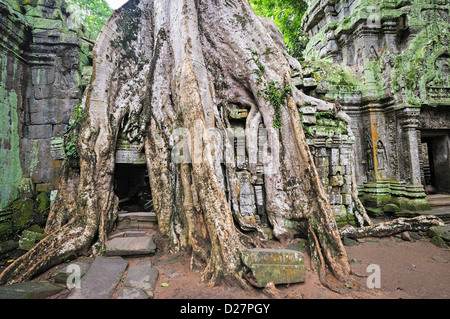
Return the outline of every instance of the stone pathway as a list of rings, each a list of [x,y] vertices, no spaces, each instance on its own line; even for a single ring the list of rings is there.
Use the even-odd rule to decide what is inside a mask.
[[[78,287],[73,288],[67,299],[108,299],[111,297],[128,266],[128,262],[120,257],[98,257],[92,264],[86,274],[82,277]]]
[[[158,269],[152,267],[151,256],[156,252],[156,246],[151,235],[157,227],[157,221],[155,213],[139,213],[119,212],[119,216],[116,229],[109,237],[104,255],[93,260],[88,259],[71,263],[57,268],[52,275],[55,282],[66,286],[68,282],[74,286],[66,299],[148,299],[152,298],[158,276]],[[45,298],[65,289],[60,286],[54,285],[47,281],[35,281],[21,284],[6,286],[0,286],[0,299],[16,299]],[[128,261],[133,259],[133,264]]]
[[[150,256],[154,254],[156,250],[156,246],[151,235],[151,230],[156,229],[157,216],[153,213],[140,212],[138,213],[119,212],[118,220],[116,231],[112,233],[106,245],[105,256],[97,258],[92,264],[80,281],[79,287],[72,290],[67,299],[148,299],[153,298],[153,294],[158,276],[158,270],[152,267]],[[141,260],[135,265],[130,266],[127,257],[137,257]]]
[[[151,235],[157,231],[156,216],[152,213],[136,213],[120,212],[116,229],[109,237],[104,255],[95,259],[81,258],[74,262],[57,267],[51,276],[53,281],[60,286],[44,281],[36,281],[7,286],[0,286],[0,299],[16,299],[45,298],[59,293],[64,290],[68,282],[74,285],[66,299],[151,299],[154,295],[155,285],[159,275],[158,270],[152,264],[152,258],[157,248]],[[248,254],[253,256],[247,260],[254,279],[264,285],[265,275],[269,273],[271,277],[276,273],[280,282],[300,282],[304,280],[304,266],[300,257],[290,258],[297,253],[293,250],[278,250],[274,251],[268,250],[248,250]],[[442,241],[450,242],[450,224],[445,226],[433,228],[434,236],[442,239]],[[275,254],[285,253],[282,258],[271,256]],[[281,266],[274,263],[274,259],[282,261]],[[256,261],[255,253],[262,260]],[[169,276],[172,274],[163,274]],[[273,282],[273,278],[269,279]]]

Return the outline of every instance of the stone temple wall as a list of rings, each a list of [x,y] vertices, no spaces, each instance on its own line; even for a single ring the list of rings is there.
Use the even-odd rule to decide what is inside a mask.
[[[19,197],[32,197],[41,192],[48,192],[57,188],[58,172],[62,162],[61,154],[56,157],[50,146],[55,143],[60,145],[75,107],[80,101],[82,90],[86,84],[82,75],[91,65],[92,44],[83,40],[81,29],[69,29],[70,15],[63,0],[22,1],[12,0],[0,0],[0,166],[2,170],[0,177],[0,209],[6,209],[11,202]],[[7,212],[3,211],[0,215],[5,215],[3,219],[7,219]]]
[[[354,148],[355,142],[354,129],[343,120],[337,117],[334,111],[322,111],[307,103],[299,107],[303,129],[321,181],[327,194],[337,222],[339,226],[355,223],[357,212],[362,213],[363,208],[357,196],[357,190],[356,175],[354,159],[355,155]],[[294,74],[293,83],[299,89],[310,95],[322,95],[327,92],[334,86],[338,86],[353,85],[354,77],[341,68],[325,61],[311,62],[303,61],[302,66],[302,74]],[[326,99],[335,103],[336,99],[327,98]]]
[[[304,89],[317,97],[337,101],[352,120],[352,127],[355,137],[355,171],[360,194],[366,208],[373,214],[382,214],[386,205],[395,203],[402,212],[427,209],[426,193],[435,192],[442,193],[449,192],[450,180],[447,173],[450,169],[448,140],[450,135],[448,121],[450,113],[450,98],[448,37],[450,24],[449,16],[450,4],[448,0],[375,1],[365,0],[341,1],[330,0],[326,1],[309,1],[309,7],[302,24],[311,39],[305,51],[306,59],[314,71]]]
[[[31,39],[31,34],[25,20],[18,15],[11,15],[7,6],[0,1],[0,50],[0,166],[2,169],[0,176],[0,209],[11,200],[18,197],[18,184],[23,175],[20,157],[20,145],[23,134],[24,111],[28,84],[31,75],[31,71],[26,61],[23,57],[27,48],[27,44]]]

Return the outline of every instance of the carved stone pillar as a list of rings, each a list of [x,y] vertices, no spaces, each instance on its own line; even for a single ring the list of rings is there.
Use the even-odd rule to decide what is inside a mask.
[[[418,139],[417,131],[419,122],[418,117],[420,113],[420,108],[406,107],[399,114],[402,133],[404,151],[402,160],[404,163],[403,169],[407,170],[404,173],[406,183],[404,193],[405,197],[401,202],[402,206],[409,210],[424,210],[429,208],[426,198],[425,190],[421,182],[421,174],[419,150],[420,141]]]
[[[419,148],[419,142],[417,138],[417,130],[419,122],[418,117],[421,109],[413,108],[405,108],[401,115],[401,127],[403,131],[404,143],[405,149],[404,156],[403,160],[407,162],[407,167],[409,167],[408,177],[407,182],[410,185],[421,185],[420,169]]]

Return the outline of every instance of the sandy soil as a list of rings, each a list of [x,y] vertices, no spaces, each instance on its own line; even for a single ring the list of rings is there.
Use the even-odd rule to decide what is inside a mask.
[[[286,285],[277,285],[277,296],[286,299],[450,299],[450,250],[438,247],[432,244],[427,237],[412,242],[404,241],[398,236],[384,238],[365,238],[356,246],[346,247],[347,252],[354,278],[358,285],[359,289],[345,289],[346,294],[338,294],[324,287],[320,282],[316,273],[311,269],[310,260],[308,254],[304,253],[307,270],[305,283]],[[267,294],[261,288],[251,288],[247,290],[222,286],[209,287],[202,280],[202,272],[190,270],[190,257],[183,253],[174,254],[159,248],[156,254],[151,257],[153,266],[158,269],[159,273],[154,294],[154,300],[176,299],[273,299],[274,295]],[[370,264],[378,265],[380,270],[380,288],[367,289],[367,277],[373,273],[367,271]],[[70,291],[66,290],[50,299],[64,299]],[[274,241],[270,247],[286,248],[287,246]],[[130,265],[137,263],[139,258],[127,258]],[[158,247],[163,247],[158,242],[158,234],[153,234]],[[47,279],[52,270],[38,278]]]
[[[307,269],[306,279],[304,283],[285,285],[277,285],[280,295],[285,298],[322,299],[340,299],[353,298],[376,299],[420,299],[439,298],[450,299],[450,251],[433,245],[426,238],[412,242],[403,241],[400,237],[395,236],[387,238],[377,239],[366,238],[358,246],[346,247],[352,270],[355,274],[354,278],[359,285],[360,289],[349,289],[347,294],[334,293],[320,284],[317,274],[311,269],[309,257],[305,254]],[[218,287],[207,287],[201,280],[201,273],[189,270],[189,259],[182,254],[177,255],[163,255],[157,258],[153,264],[160,272],[155,291],[155,299],[249,299],[271,298],[261,289],[242,290],[238,288]],[[373,273],[367,271],[369,263],[379,265],[380,273],[380,288],[367,289],[367,277]]]

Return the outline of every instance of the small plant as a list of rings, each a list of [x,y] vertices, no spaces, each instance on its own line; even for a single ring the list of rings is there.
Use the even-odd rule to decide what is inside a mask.
[[[267,84],[267,88],[265,90],[261,90],[257,93],[260,95],[273,106],[274,110],[274,115],[273,124],[272,124],[274,128],[280,128],[282,124],[281,115],[281,110],[282,106],[287,104],[286,98],[288,93],[292,89],[289,87],[282,88],[277,81],[272,81]],[[247,48],[251,53],[251,58],[248,59],[247,62],[252,61],[256,64],[257,68],[252,72],[257,75],[257,84],[261,84],[263,82],[263,78],[265,69],[263,64],[261,63],[259,54],[256,50],[252,50]],[[263,55],[268,55],[273,53],[270,48],[267,48]]]
[[[287,95],[292,89],[289,87],[282,88],[277,81],[272,81],[268,83],[268,88],[263,91],[259,91],[259,94],[263,96],[267,102],[268,102],[273,106],[274,110],[274,115],[273,124],[272,124],[274,128],[279,128],[282,126],[281,113],[282,106],[287,104],[286,97],[287,99]]]
[[[260,58],[258,51],[247,48],[251,53],[251,58],[248,59],[247,62],[252,61],[256,64],[257,68],[252,72],[257,75],[257,83],[259,84],[263,82],[263,78],[265,69],[263,64],[261,63]],[[267,48],[263,55],[267,55],[272,54],[271,48]]]
[[[71,123],[69,123],[68,132],[64,136],[65,143],[64,148],[65,153],[67,157],[72,158],[77,158],[78,156],[76,148],[77,143],[78,139],[78,133],[81,127],[82,119],[83,121],[84,110],[80,103],[75,108],[72,118]]]
[[[78,135],[73,135],[67,143],[66,143],[64,148],[66,156],[70,157],[74,157],[74,158],[78,157],[77,151],[76,148],[76,144],[78,139]],[[68,137],[69,137],[69,134],[64,135]]]
[[[261,63],[259,58],[260,58],[259,54],[256,50],[252,50],[248,49],[251,53],[251,58],[248,59],[247,62],[252,61],[256,64],[257,68],[252,72],[257,75],[257,83],[259,84],[263,81],[264,69],[264,65]]]

